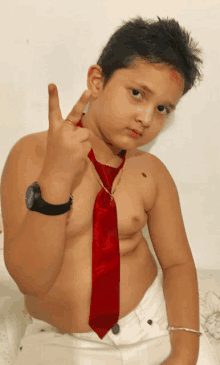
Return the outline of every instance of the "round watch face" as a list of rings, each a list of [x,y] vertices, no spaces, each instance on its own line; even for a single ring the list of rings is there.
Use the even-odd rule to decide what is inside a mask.
[[[34,199],[35,197],[34,190],[31,186],[29,187],[28,188],[26,194],[26,204],[29,210],[30,209],[31,209],[33,205],[35,199]]]

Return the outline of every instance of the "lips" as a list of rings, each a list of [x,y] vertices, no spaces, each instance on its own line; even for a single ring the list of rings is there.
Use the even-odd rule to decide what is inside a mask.
[[[131,133],[129,133],[131,137],[135,138],[136,139],[137,139],[141,136],[133,130],[129,129],[129,132]]]
[[[135,129],[131,129],[131,131],[135,132],[136,134],[141,135],[141,131],[140,133],[139,131]]]
[[[131,130],[134,132],[139,135],[139,133],[135,130]]]

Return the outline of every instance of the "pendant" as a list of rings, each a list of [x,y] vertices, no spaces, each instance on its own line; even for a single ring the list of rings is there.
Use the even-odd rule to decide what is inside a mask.
[[[111,197],[110,202],[113,202],[114,198],[112,194]]]
[[[113,209],[115,205],[114,204],[114,199],[112,195],[110,201],[110,205]]]

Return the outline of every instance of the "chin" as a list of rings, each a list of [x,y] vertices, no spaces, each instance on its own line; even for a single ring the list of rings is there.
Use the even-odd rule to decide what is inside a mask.
[[[111,141],[107,139],[106,142],[106,144],[112,147],[114,147],[118,149],[119,151],[124,150],[129,150],[136,147],[139,147],[139,145],[137,145],[137,141],[130,139],[132,138],[127,138],[125,135],[123,139],[119,137],[120,138],[118,142],[116,141],[111,140]]]

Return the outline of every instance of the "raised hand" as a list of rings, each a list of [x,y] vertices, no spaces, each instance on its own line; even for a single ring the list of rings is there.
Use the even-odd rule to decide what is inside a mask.
[[[59,102],[57,86],[51,83],[48,88],[49,94],[49,127],[47,139],[47,148],[42,173],[44,176],[53,175],[55,179],[62,180],[71,185],[73,181],[84,169],[85,165],[88,161],[87,156],[91,148],[91,144],[89,141],[89,130],[86,128],[76,127],[75,125],[81,120],[85,107],[92,98],[89,90],[84,91],[80,98],[71,111],[65,121],[62,117]]]

